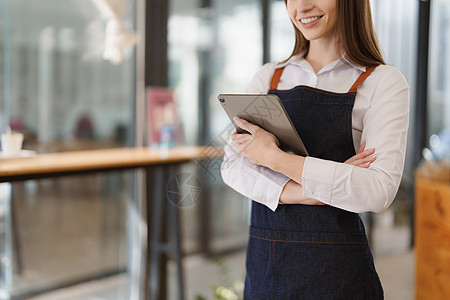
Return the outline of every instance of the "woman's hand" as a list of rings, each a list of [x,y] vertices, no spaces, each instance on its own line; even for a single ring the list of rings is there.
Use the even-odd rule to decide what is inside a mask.
[[[260,165],[267,166],[268,159],[274,151],[281,151],[278,147],[278,141],[275,136],[262,128],[243,119],[236,117],[234,120],[237,126],[249,132],[249,133],[240,134],[234,131],[231,138],[234,143],[235,147],[239,150],[241,155],[249,159],[250,162]]]
[[[373,163],[376,159],[376,156],[371,156],[375,153],[375,149],[373,148],[366,150],[365,149],[366,144],[367,143],[363,142],[360,147],[356,155],[353,156],[344,162],[344,163],[352,165],[363,168],[368,168],[372,162]]]
[[[290,180],[285,186],[280,197],[280,203],[287,204],[293,204],[316,205],[325,205],[325,204],[317,200],[309,198],[303,197],[303,189],[302,185],[292,180]],[[358,150],[357,154],[348,159],[345,163],[348,164],[363,168],[368,168],[372,162],[376,160],[376,156],[372,156],[376,150],[372,149],[365,150],[366,143],[364,141]]]

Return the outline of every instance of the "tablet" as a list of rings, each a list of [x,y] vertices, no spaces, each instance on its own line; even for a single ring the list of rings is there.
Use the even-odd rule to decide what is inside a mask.
[[[238,127],[233,120],[234,117],[239,117],[261,127],[267,131],[275,135],[279,141],[279,147],[284,151],[292,152],[306,157],[308,153],[301,139],[290,118],[278,96],[270,94],[220,94],[218,97],[220,103],[238,132],[242,133],[246,131]]]

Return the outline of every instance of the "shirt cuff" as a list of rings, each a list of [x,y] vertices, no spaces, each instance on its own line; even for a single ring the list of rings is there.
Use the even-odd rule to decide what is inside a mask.
[[[267,168],[263,168],[263,169],[255,184],[252,192],[251,199],[262,204],[266,206],[273,211],[277,209],[279,202],[280,197],[285,186],[290,179],[290,178],[282,174]]]
[[[336,162],[311,157],[307,156],[305,160],[302,176],[303,196],[314,199],[318,200],[326,204],[331,205],[331,201],[334,178],[335,173],[336,169],[338,163]]]

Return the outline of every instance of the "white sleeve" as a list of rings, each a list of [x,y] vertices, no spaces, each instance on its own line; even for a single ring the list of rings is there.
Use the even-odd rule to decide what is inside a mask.
[[[375,148],[376,159],[368,169],[361,168],[350,165],[310,157],[306,158],[302,176],[302,183],[304,196],[316,199],[326,204],[346,210],[359,213],[368,211],[379,212],[387,209],[394,199],[400,184],[405,159],[407,134],[409,119],[409,88],[402,74],[395,68],[389,67],[378,80],[371,95],[371,104],[364,115],[362,136],[361,141],[366,141],[368,148]]]
[[[233,143],[230,139],[224,149],[225,151],[224,160],[221,167],[221,174],[224,182],[238,192],[247,197],[268,207],[273,211],[276,211],[283,188],[290,179],[286,176],[282,174],[265,167],[251,163],[248,159],[240,155],[237,149],[233,145]],[[275,63],[268,63],[263,66],[256,74],[248,88],[246,93],[267,93],[269,84],[274,71]]]
[[[282,174],[265,167],[251,163],[248,159],[240,155],[237,150],[230,141],[224,148],[225,152],[224,160],[221,166],[221,174],[224,182],[238,192],[247,197],[268,207],[273,211],[275,211],[278,205],[281,194],[284,187],[290,178]]]

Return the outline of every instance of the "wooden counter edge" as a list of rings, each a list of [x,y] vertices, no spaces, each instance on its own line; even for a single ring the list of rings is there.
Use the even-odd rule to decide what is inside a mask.
[[[0,160],[0,181],[3,182],[14,179],[15,176],[30,177],[36,176],[43,177],[47,174],[58,174],[118,169],[135,168],[144,167],[154,165],[163,165],[180,163],[198,160],[203,160],[219,158],[223,157],[223,149],[215,147],[195,146],[180,146],[163,151],[146,148],[121,148],[90,150],[44,154],[40,154],[33,157],[4,160]]]

